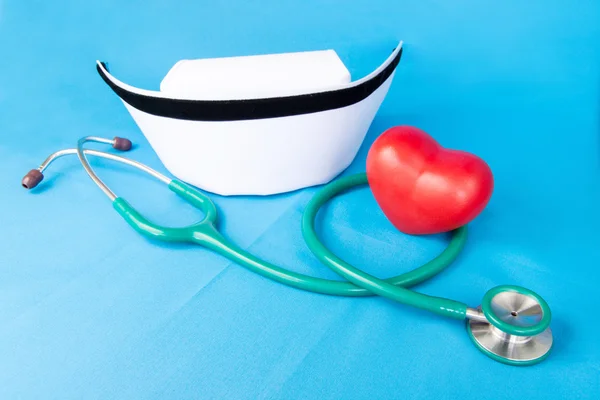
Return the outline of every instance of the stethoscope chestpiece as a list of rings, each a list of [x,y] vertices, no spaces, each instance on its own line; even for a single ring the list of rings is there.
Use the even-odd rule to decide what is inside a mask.
[[[537,294],[527,289],[516,286],[503,285],[494,288],[487,292],[482,301],[482,305],[478,308],[486,318],[472,318],[468,320],[467,327],[470,337],[479,349],[485,354],[499,362],[512,365],[531,365],[543,361],[549,354],[553,344],[553,337],[550,327],[551,313],[548,304]]]

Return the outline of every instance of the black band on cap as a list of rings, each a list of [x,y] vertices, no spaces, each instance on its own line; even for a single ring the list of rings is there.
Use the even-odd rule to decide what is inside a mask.
[[[345,107],[360,102],[372,94],[391,76],[401,59],[402,48],[386,67],[370,79],[355,86],[329,91],[291,96],[253,99],[229,100],[199,100],[156,97],[132,92],[113,83],[102,68],[97,64],[97,71],[110,88],[124,101],[131,106],[143,112],[157,116],[177,119],[199,121],[222,121],[247,120],[282,117],[319,112]],[[102,66],[108,71],[107,65],[103,61]]]

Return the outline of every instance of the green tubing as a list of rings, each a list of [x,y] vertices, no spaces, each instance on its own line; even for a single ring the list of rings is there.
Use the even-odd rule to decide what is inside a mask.
[[[314,230],[313,222],[320,206],[340,191],[366,182],[366,174],[360,174],[341,179],[327,186],[312,199],[304,214],[302,224],[303,233],[309,247],[318,258],[348,281],[329,280],[310,276],[291,271],[272,264],[258,258],[230,242],[219,233],[216,227],[217,211],[211,200],[203,193],[193,187],[174,179],[169,186],[172,191],[204,212],[206,217],[199,222],[183,228],[162,227],[146,219],[122,198],[117,198],[112,205],[126,221],[130,225],[137,231],[149,237],[165,241],[186,241],[196,243],[213,250],[248,269],[265,277],[289,286],[307,291],[330,295],[358,297],[363,296],[382,295],[398,301],[456,318],[465,318],[466,305],[453,301],[424,295],[405,289],[425,281],[445,269],[459,254],[466,240],[466,228],[461,228],[454,231],[448,247],[434,259],[412,271],[385,280],[373,277],[353,267],[334,255],[320,243]]]
[[[216,225],[217,219],[217,210],[211,199],[203,193],[192,187],[178,180],[172,180],[169,185],[169,189],[188,202],[203,211],[205,215],[203,222],[209,221]]]
[[[113,202],[113,206],[116,210],[125,220],[132,227],[138,232],[151,238],[169,242],[193,242],[196,237],[210,235],[214,227],[211,221],[205,219],[198,223],[186,227],[176,228],[161,226],[152,222],[147,219],[136,210],[125,200],[121,198],[116,198]]]
[[[161,226],[150,221],[142,215],[123,198],[116,198],[113,202],[113,206],[116,210],[126,221],[131,226],[138,232],[152,238],[164,241],[179,242],[189,241],[194,242],[197,238],[215,235],[214,226],[217,220],[217,210],[210,198],[201,192],[186,184],[176,180],[174,180],[169,184],[169,188],[180,197],[204,212],[205,216],[200,222],[184,227],[180,227],[174,228]]]
[[[302,230],[306,243],[316,257],[324,264],[349,281],[378,295],[406,304],[433,312],[444,316],[462,319],[466,317],[467,306],[460,302],[443,298],[429,296],[412,291],[403,287],[408,285],[395,285],[388,280],[382,280],[358,269],[338,257],[323,245],[316,234],[314,223],[317,214],[321,206],[336,195],[347,189],[368,183],[366,174],[362,173],[339,179],[325,186],[309,203],[303,215],[302,224]],[[420,282],[436,274],[453,261],[458,255],[466,239],[466,228],[462,227],[454,231],[451,243],[446,250],[433,261],[409,273],[414,275],[416,281]],[[413,284],[417,282],[409,281]]]
[[[549,306],[543,298],[531,290],[519,286],[511,285],[501,285],[491,289],[484,295],[481,307],[484,314],[489,322],[504,332],[510,334],[520,336],[533,336],[541,333],[549,327],[551,320],[551,311]],[[492,299],[498,294],[503,292],[516,292],[526,296],[532,297],[539,304],[542,311],[542,319],[537,323],[530,326],[519,326],[508,323],[502,320],[497,316],[492,307]]]

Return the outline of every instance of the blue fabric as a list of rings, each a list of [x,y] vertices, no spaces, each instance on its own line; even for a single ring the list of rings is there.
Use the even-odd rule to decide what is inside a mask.
[[[253,1],[4,1],[0,1],[0,169],[2,239],[0,246],[0,399],[275,399],[508,398],[555,399],[600,397],[600,345],[598,340],[600,184],[600,79],[600,5],[597,1],[519,0],[496,1],[273,0]],[[491,204],[471,226],[468,244],[461,258],[440,276],[418,287],[420,291],[478,305],[487,289],[500,284],[519,284],[540,293],[552,307],[555,348],[550,358],[535,367],[517,368],[491,361],[472,345],[461,322],[444,319],[379,298],[334,298],[290,289],[253,274],[208,251],[192,246],[151,243],[125,225],[73,157],[53,164],[39,189],[30,193],[19,186],[20,177],[54,150],[73,146],[80,135],[127,136],[138,144],[131,156],[166,172],[119,100],[96,75],[94,60],[107,60],[118,77],[134,85],[154,89],[172,64],[180,59],[335,48],[356,79],[366,74],[386,57],[397,39],[405,40],[404,56],[390,91],[355,162],[346,173],[363,171],[368,145],[386,128],[401,124],[419,125],[445,145],[477,153],[491,165],[497,182]],[[366,187],[333,201],[323,212],[324,241],[344,258],[383,278],[410,269],[438,254],[447,242],[445,235],[414,238],[396,232],[383,216]],[[324,277],[337,277],[314,259],[300,237],[300,216],[315,188],[268,198],[216,198],[225,234],[245,248],[273,262]],[[155,181],[127,168],[95,160],[94,165],[113,189],[159,223],[176,225],[194,221],[199,215]]]

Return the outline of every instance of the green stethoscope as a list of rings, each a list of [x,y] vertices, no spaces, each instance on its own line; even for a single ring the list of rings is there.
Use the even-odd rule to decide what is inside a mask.
[[[115,149],[126,151],[131,148],[131,141],[121,138],[108,139],[96,137],[86,137],[79,140],[77,148],[58,151],[49,156],[39,168],[30,171],[23,180],[22,185],[28,189],[35,187],[43,178],[42,172],[56,159],[66,155],[76,154],[90,177],[111,200],[114,208],[136,231],[150,238],[173,242],[191,242],[206,247],[263,276],[286,285],[311,292],[339,296],[365,296],[378,295],[444,316],[467,321],[467,329],[470,337],[479,349],[494,360],[513,365],[531,365],[546,359],[552,347],[553,339],[550,327],[551,313],[549,306],[538,294],[522,287],[506,285],[493,288],[485,294],[480,307],[472,308],[461,302],[423,294],[407,289],[436,275],[449,265],[459,254],[466,240],[467,227],[456,229],[447,248],[433,260],[407,273],[387,279],[381,279],[366,273],[343,260],[326,248],[316,234],[314,220],[321,206],[338,194],[356,186],[368,184],[366,175],[362,173],[341,178],[326,185],[311,199],[302,217],[302,232],[309,249],[325,265],[347,280],[343,282],[312,277],[285,269],[258,258],[227,240],[217,229],[217,210],[213,202],[203,193],[191,186],[177,180],[171,179],[143,164],[117,155],[83,148],[85,142],[98,142],[112,145]],[[164,227],[150,221],[133,208],[125,199],[116,196],[96,175],[87,160],[86,154],[116,161],[138,168],[168,185],[169,189],[183,199],[204,212],[205,216],[200,222],[181,228]]]

